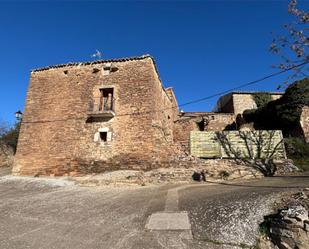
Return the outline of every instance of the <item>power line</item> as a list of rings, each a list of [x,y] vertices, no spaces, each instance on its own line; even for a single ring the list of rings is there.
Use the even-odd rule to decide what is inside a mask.
[[[214,97],[220,96],[227,93],[252,85],[253,85],[265,80],[284,73],[296,68],[300,67],[309,63],[309,61],[307,61],[302,63],[278,72],[268,75],[256,80],[240,85],[232,88],[215,94],[205,97],[187,102],[180,105],[179,106],[179,107],[188,105],[204,101],[210,99]]]
[[[260,78],[237,86],[224,91],[219,92],[205,97],[186,102],[177,106],[173,106],[173,107],[156,110],[147,111],[141,112],[134,112],[116,115],[115,116],[115,117],[124,116],[133,116],[152,113],[161,112],[168,110],[177,109],[180,107],[189,105],[197,103],[216,97],[220,96],[233,91],[241,89],[248,86],[253,85],[265,80],[285,73],[294,69],[305,65],[309,63],[309,61],[305,61],[305,62],[298,64],[280,71]],[[82,118],[72,118],[53,120],[31,121],[22,121],[22,123],[40,123],[57,122],[61,121],[74,120],[85,119],[85,117],[80,117]]]
[[[267,79],[277,76],[292,70],[296,68],[300,67],[309,63],[309,61],[305,61],[305,62],[298,64],[278,72],[265,76],[262,77],[256,80],[251,81],[247,83],[231,88],[227,90],[216,93],[205,97],[187,102],[184,103],[170,108],[166,108],[158,110],[154,110],[145,112],[127,113],[128,114],[115,115],[117,116],[136,115],[143,114],[147,114],[153,112],[161,112],[167,110],[174,109],[180,107],[189,105],[204,101],[212,98],[220,96],[233,91],[238,90],[245,87],[256,84]]]

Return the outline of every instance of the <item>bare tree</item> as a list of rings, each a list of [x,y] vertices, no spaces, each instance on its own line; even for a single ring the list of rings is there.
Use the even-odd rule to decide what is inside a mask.
[[[277,170],[276,166],[273,161],[274,158],[278,157],[278,149],[283,146],[283,138],[278,143],[275,139],[276,131],[268,131],[267,133],[264,131],[258,130],[256,131],[238,131],[239,136],[245,145],[245,149],[241,149],[231,143],[227,132],[217,132],[216,137],[228,157],[235,160],[239,163],[242,163],[250,167],[252,167],[258,170],[265,176],[273,176]]]
[[[291,0],[288,6],[288,12],[293,16],[293,20],[289,23],[284,25],[284,29],[283,33],[275,35],[275,36],[270,47],[270,51],[275,54],[280,56],[283,62],[281,64],[274,66],[282,69],[293,69],[293,73],[289,75],[285,83],[288,84],[293,78],[307,77],[308,69],[309,55],[308,51],[309,41],[309,12],[297,8],[297,0]],[[277,87],[281,89],[281,85]]]
[[[7,146],[3,138],[5,134],[9,131],[9,127],[8,124],[3,121],[0,121],[0,154],[7,155],[8,149],[7,151]]]

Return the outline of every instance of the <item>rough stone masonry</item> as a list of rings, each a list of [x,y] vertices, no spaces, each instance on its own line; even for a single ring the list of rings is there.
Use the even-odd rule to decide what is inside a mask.
[[[104,60],[88,62],[63,64],[37,69],[31,72],[27,98],[13,170],[14,175],[49,175],[53,176],[68,175],[80,175],[125,169],[138,170],[149,170],[184,165],[178,160],[189,154],[189,133],[193,130],[201,131],[206,130],[223,130],[235,121],[235,113],[187,113],[179,112],[177,101],[172,88],[164,88],[159,76],[155,61],[149,54],[138,57]],[[184,164],[189,168],[200,163],[190,160]]]
[[[173,152],[173,121],[177,112],[177,103],[171,88],[165,89],[160,80],[154,60],[150,56],[146,56],[84,63],[73,63],[38,69],[31,72],[30,83],[28,91],[24,117],[21,128],[19,141],[13,173],[25,175],[62,175],[73,172],[80,173],[102,172],[107,170],[126,169],[148,169],[157,167],[167,161]]]

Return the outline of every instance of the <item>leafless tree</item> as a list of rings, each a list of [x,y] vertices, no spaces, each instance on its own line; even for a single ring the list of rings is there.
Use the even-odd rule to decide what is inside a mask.
[[[216,137],[228,157],[238,162],[254,168],[260,171],[265,176],[272,176],[277,171],[276,166],[273,161],[274,158],[278,156],[277,153],[280,146],[283,146],[283,138],[278,143],[275,139],[276,131],[268,131],[267,133],[264,131],[259,130],[255,131],[238,131],[239,136],[245,145],[245,150],[233,145],[228,137],[228,132],[217,132]]]
[[[282,33],[275,35],[275,36],[270,47],[271,52],[280,56],[283,62],[281,64],[274,66],[283,70],[293,68],[293,73],[289,75],[285,83],[288,84],[292,79],[299,78],[307,77],[308,72],[309,52],[308,54],[309,38],[309,12],[297,8],[297,0],[291,0],[288,6],[288,12],[293,16],[293,20],[289,23],[284,25],[284,30]],[[282,87],[281,84],[278,88]],[[298,65],[302,66],[294,67]]]
[[[3,136],[9,131],[9,127],[8,124],[3,121],[0,120],[0,153],[6,155],[8,151],[7,148],[7,147],[4,141],[3,140]]]

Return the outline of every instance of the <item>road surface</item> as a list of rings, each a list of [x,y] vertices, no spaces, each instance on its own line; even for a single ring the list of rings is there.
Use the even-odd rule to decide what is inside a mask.
[[[309,187],[309,175],[295,177],[278,177],[270,178],[238,184],[220,184],[206,183],[169,185],[148,187],[119,188],[109,187],[86,187],[76,186],[73,182],[56,179],[28,178],[7,176],[0,176],[0,249],[6,249],[85,249],[115,249],[130,248],[135,249],[184,248],[208,248],[242,248],[252,246],[255,242],[256,230],[264,215],[271,211],[271,207],[278,193]],[[169,230],[169,226],[175,226],[177,230]],[[181,217],[176,220],[172,217]]]

